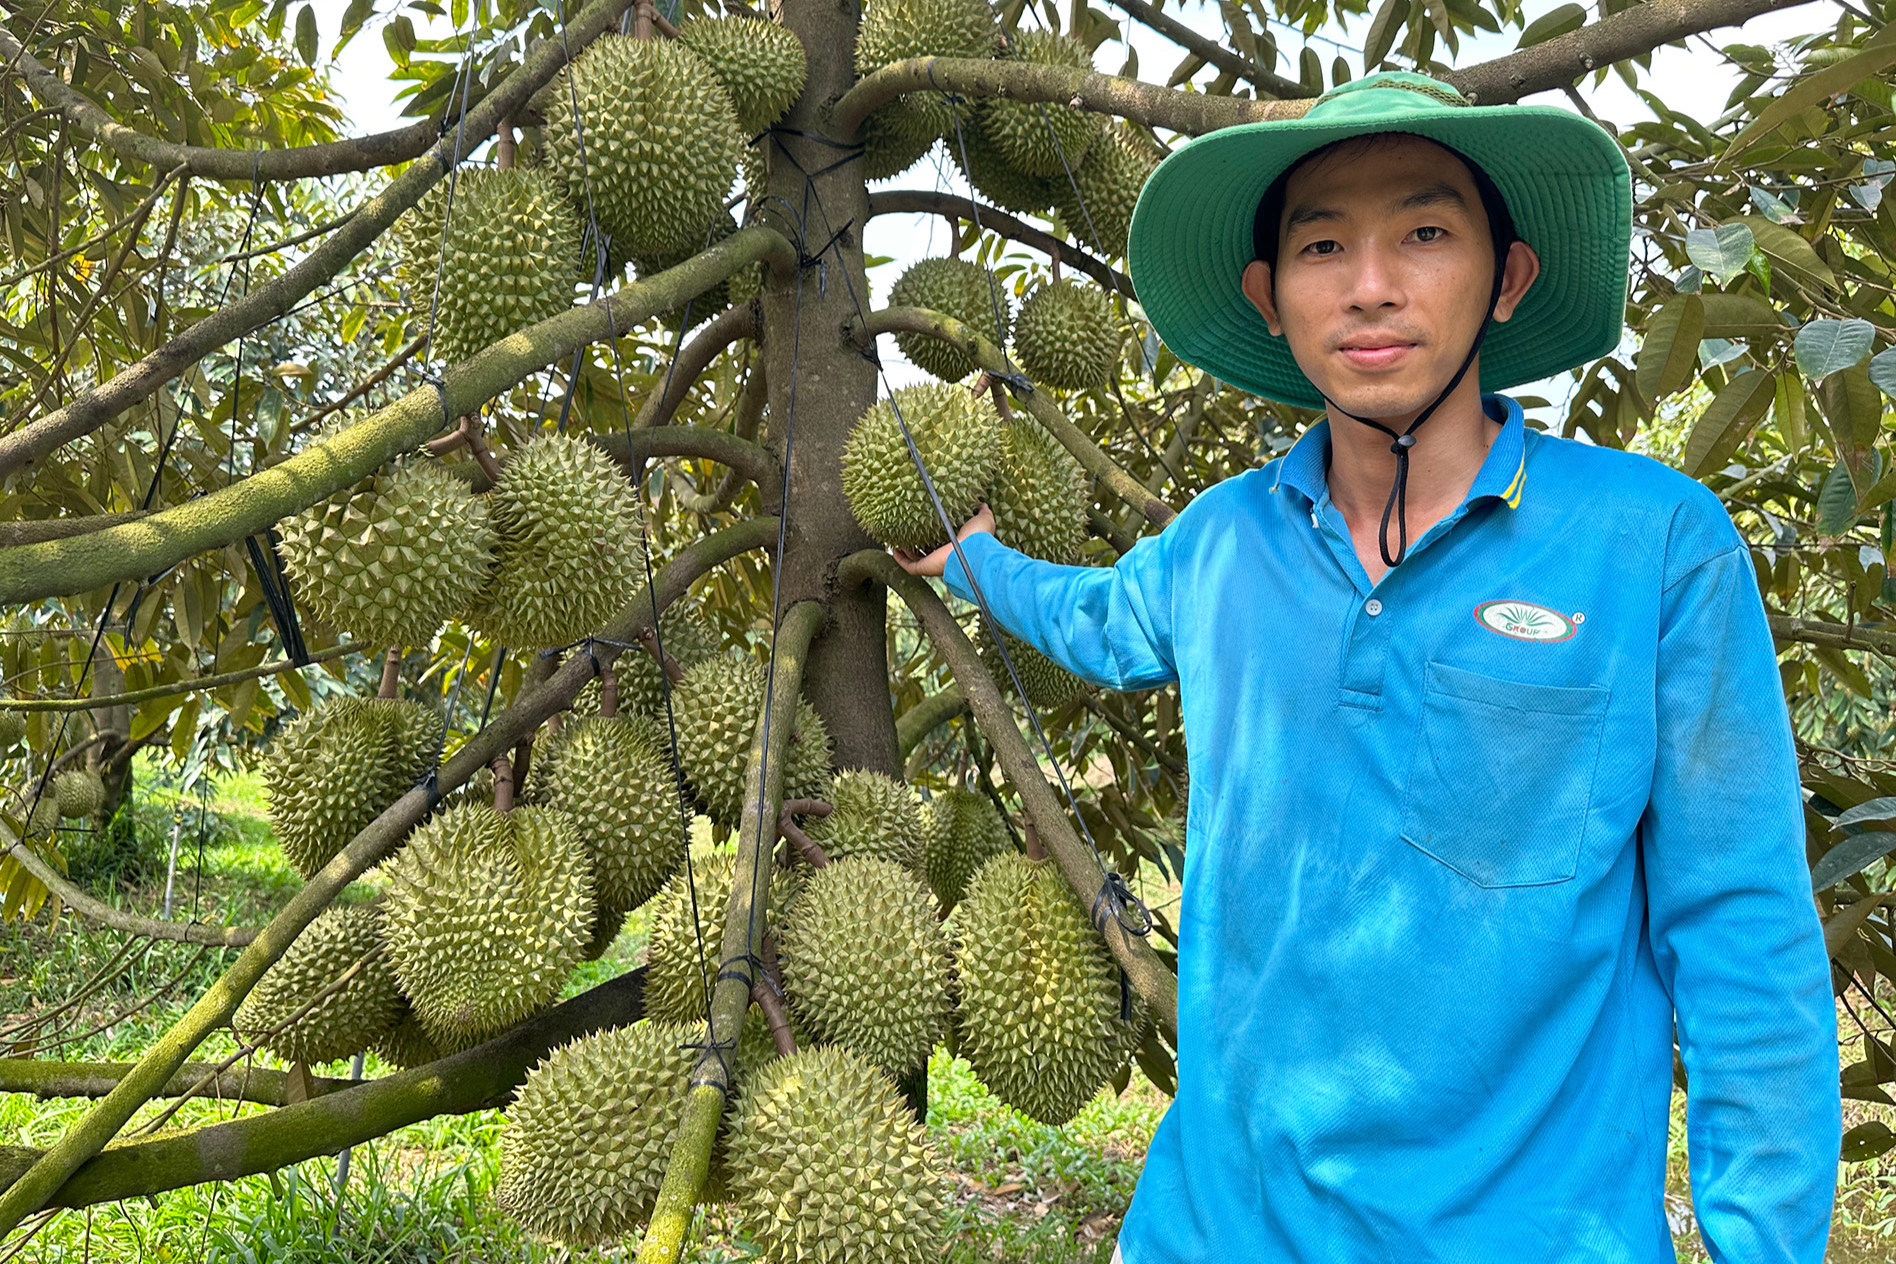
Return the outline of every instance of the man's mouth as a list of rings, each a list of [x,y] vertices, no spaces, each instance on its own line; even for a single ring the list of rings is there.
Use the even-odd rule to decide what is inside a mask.
[[[1367,369],[1378,369],[1390,367],[1399,362],[1418,345],[1412,342],[1379,338],[1359,338],[1346,341],[1337,349],[1354,366]]]

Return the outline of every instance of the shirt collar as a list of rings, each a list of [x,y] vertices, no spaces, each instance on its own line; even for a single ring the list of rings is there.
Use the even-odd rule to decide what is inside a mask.
[[[1511,397],[1496,394],[1482,396],[1484,411],[1492,421],[1499,412],[1500,429],[1462,503],[1466,504],[1485,497],[1498,498],[1510,508],[1519,506],[1524,483],[1526,454],[1524,416],[1520,405]],[[1279,460],[1272,492],[1289,485],[1314,506],[1326,491],[1330,424],[1327,418],[1308,428]]]

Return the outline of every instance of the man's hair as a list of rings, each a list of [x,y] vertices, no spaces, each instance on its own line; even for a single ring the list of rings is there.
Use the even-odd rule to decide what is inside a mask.
[[[1409,133],[1381,132],[1335,141],[1302,156],[1275,179],[1262,196],[1254,219],[1253,232],[1254,258],[1271,265],[1273,289],[1276,279],[1279,243],[1279,225],[1285,210],[1288,181],[1300,169],[1342,148],[1353,146],[1371,147],[1393,143]],[[1462,163],[1469,173],[1487,218],[1493,244],[1497,269],[1503,265],[1510,246],[1517,238],[1512,218],[1498,188],[1480,166],[1453,148],[1430,140]]]

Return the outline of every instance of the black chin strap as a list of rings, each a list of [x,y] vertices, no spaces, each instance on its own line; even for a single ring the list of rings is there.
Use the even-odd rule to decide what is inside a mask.
[[[1379,529],[1379,551],[1386,566],[1393,568],[1401,563],[1407,551],[1406,506],[1406,489],[1411,451],[1416,441],[1414,433],[1460,385],[1477,356],[1497,307],[1504,276],[1505,255],[1498,254],[1487,312],[1461,365],[1430,404],[1424,408],[1401,435],[1376,420],[1349,413],[1324,394],[1328,409],[1378,430],[1392,438],[1390,450],[1396,457],[1396,473]],[[1388,545],[1389,526],[1392,515],[1397,519],[1399,545],[1392,557]]]

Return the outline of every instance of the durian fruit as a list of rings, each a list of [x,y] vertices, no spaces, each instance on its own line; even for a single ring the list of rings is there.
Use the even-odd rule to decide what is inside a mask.
[[[924,808],[924,873],[941,908],[951,910],[960,902],[974,873],[992,857],[1014,850],[1012,840],[992,802],[982,794],[967,789],[951,788],[937,792]]]
[[[733,650],[704,660],[688,670],[672,695],[681,764],[713,823],[724,829],[735,828],[742,818],[746,792],[745,780],[752,738],[763,713],[767,682],[767,667],[740,651]],[[830,782],[830,738],[815,709],[789,689],[779,689],[772,698],[772,706],[795,706],[797,711],[783,771],[784,798],[821,797]]]
[[[1057,1126],[1071,1119],[1123,1065],[1140,1036],[1145,1014],[1138,1004],[1124,1020],[1119,970],[1081,903],[1052,859],[1035,861],[1012,851],[990,859],[975,875],[951,920],[958,985],[958,1051],[989,1091],[1032,1118]]]
[[[584,166],[576,128],[548,128],[544,162],[582,205],[589,190],[596,218],[616,249],[628,256],[659,257],[696,252],[734,182],[743,139],[730,98],[710,64],[680,42],[606,34],[593,42],[569,69],[584,125]],[[556,88],[560,100],[567,100],[568,89],[562,79]]]
[[[1037,383],[1061,390],[1082,390],[1105,386],[1113,378],[1119,360],[1121,328],[1103,291],[1068,280],[1057,280],[1037,288],[1023,303],[1015,327],[1015,344],[1023,370]]]
[[[1011,324],[1011,302],[1004,286],[983,266],[960,258],[927,258],[911,266],[891,287],[889,305],[924,308],[958,319],[978,335],[998,345],[1005,344]],[[958,382],[978,367],[970,357],[946,342],[921,333],[897,333],[897,342],[904,354],[919,367],[946,382]]]
[[[736,855],[725,851],[692,862],[689,873],[682,866],[653,901],[649,911],[648,968],[644,988],[645,1014],[653,1019],[701,1023],[705,1017],[705,986],[714,984],[719,967],[725,921],[736,868]],[[795,887],[793,878],[773,868],[768,880],[768,920],[774,924],[792,898]],[[696,922],[692,916],[694,887],[696,894]]]
[[[1058,707],[1071,699],[1085,687],[1082,680],[1026,642],[1002,630],[1001,636],[1028,703],[1039,709]],[[1013,690],[1013,681],[989,631],[984,625],[979,627],[973,639],[983,663],[1004,693]]]
[[[530,1233],[578,1247],[600,1246],[635,1232],[650,1216],[675,1140],[698,1051],[685,1046],[699,1035],[690,1024],[647,1021],[582,1036],[556,1049],[530,1071],[506,1114],[494,1197],[499,1207]]]
[[[864,179],[870,181],[887,179],[906,171],[930,151],[940,134],[929,116],[910,107],[905,100],[897,99],[871,112],[859,128],[859,137],[864,147],[862,159]]]
[[[687,670],[715,654],[720,646],[718,634],[697,598],[686,596],[662,609],[659,622],[663,652]],[[661,720],[665,717],[665,686],[659,664],[652,654],[641,649],[620,654],[616,662],[620,709],[633,709]]]
[[[870,0],[864,9],[856,44],[856,67],[863,77],[896,61],[917,57],[987,58],[996,55],[1000,42],[995,14],[987,0]],[[936,137],[952,129],[955,109],[943,93],[911,92],[899,99]],[[970,116],[966,106],[961,107],[963,122]]]
[[[960,137],[950,134],[946,139],[949,154],[978,193],[998,207],[1021,214],[1041,214],[1053,207],[1055,180],[1025,174],[1012,166],[993,144],[980,120],[965,120]],[[1063,185],[1067,178],[1062,172],[1057,181]]]
[[[748,138],[779,120],[802,91],[807,75],[806,53],[795,33],[776,23],[752,17],[697,17],[681,25],[677,41],[701,57],[709,66],[732,100],[738,129]]]
[[[401,261],[397,270],[406,287],[410,305],[424,314],[434,311],[431,352],[451,362],[462,361],[503,338],[571,307],[579,277],[568,262],[579,257],[580,227],[558,183],[543,169],[466,167],[456,173],[448,203],[449,181],[443,180],[397,223],[396,236]],[[442,225],[445,212],[449,220],[444,251]]]
[[[644,280],[681,264],[734,234],[739,226],[729,211],[720,211],[706,231],[682,251],[650,255],[636,254],[631,259],[637,278]],[[682,321],[689,320],[689,328],[694,328],[729,307],[733,300],[732,283],[738,279],[733,275],[664,313],[660,322],[665,328],[676,330]],[[753,284],[762,273],[748,268],[743,271],[746,282]]]
[[[425,1029],[408,1001],[402,997],[398,1007],[398,1015],[394,1024],[372,1047],[381,1059],[400,1070],[427,1064],[470,1047],[479,1041],[472,1038],[460,1040],[438,1039]]]
[[[381,906],[377,905],[334,906],[317,916],[261,978],[232,1018],[232,1024],[241,1040],[261,1045],[290,1062],[321,1063],[351,1056],[370,1047],[391,1031],[402,1013],[401,996],[381,941]],[[359,970],[319,1001],[315,999],[361,962]],[[299,1017],[293,1017],[314,999],[316,1003]]]
[[[620,470],[598,447],[579,437],[550,432],[536,435],[508,460],[494,489],[488,494],[498,535],[495,570],[467,614],[467,621],[479,631],[512,648],[534,648],[566,644],[595,633],[629,601],[644,577],[638,494]]]
[[[33,803],[25,825],[28,836],[37,837],[48,837],[59,827],[60,817],[56,799],[47,793]]]
[[[1054,184],[1054,202],[1069,233],[1081,246],[1113,258],[1124,255],[1132,214],[1142,187],[1158,163],[1147,147],[1132,140],[1122,127],[1112,127],[1088,152],[1086,161],[1076,166],[1070,183],[1064,178]]]
[[[0,757],[10,756],[25,738],[27,726],[24,714],[18,710],[0,710]]]
[[[1102,116],[1071,106],[994,98],[981,103],[982,128],[1000,155],[1018,172],[1065,181],[1069,170],[1078,167],[1106,127]],[[1015,35],[1007,59],[1031,65],[1093,71],[1092,56],[1086,46],[1069,36],[1030,28]]]
[[[1087,533],[1088,482],[1076,461],[1054,437],[1035,422],[1017,417],[1002,424],[999,459],[987,500],[996,520],[995,534],[1003,543],[1030,556],[1067,565],[1078,564]]]
[[[486,498],[474,495],[466,482],[431,460],[413,459],[397,463],[279,525],[282,559],[307,609],[351,638],[372,645],[427,646],[443,623],[467,608],[487,578],[495,538]]]
[[[445,809],[419,827],[388,868],[390,883],[383,928],[392,966],[426,1031],[443,1039],[464,1040],[495,1034],[534,1013],[557,994],[592,935],[594,911],[589,860],[569,816],[550,809],[523,805],[505,813],[475,802]]]
[[[263,776],[276,838],[293,867],[306,878],[318,871],[384,810],[411,788],[433,764],[442,735],[442,717],[422,704],[400,700],[339,697],[320,701],[277,734],[264,758]]]
[[[590,937],[580,955],[582,961],[595,961],[601,958],[617,939],[623,928],[627,916],[625,912],[600,907],[596,907]]]
[[[762,1264],[934,1264],[946,1255],[948,1186],[925,1133],[883,1071],[844,1048],[801,1049],[760,1069],[743,1090],[728,1143],[730,1186],[736,1193],[736,1213],[762,1249]]]
[[[896,415],[897,409],[951,525],[963,523],[982,500],[999,456],[999,417],[990,401],[949,384],[922,384],[899,389],[870,407],[858,421],[845,444],[841,464],[842,489],[857,520],[872,537],[890,546],[931,549],[949,540],[949,534],[917,470]]]
[[[669,762],[653,751],[647,727],[628,719],[595,717],[574,721],[563,729],[557,759],[545,783],[545,803],[568,815],[591,856],[595,902],[601,910],[623,913],[639,907],[654,896],[681,864],[689,841],[679,807],[677,786]]]
[[[811,817],[805,831],[832,862],[845,857],[864,856],[892,861],[916,873],[921,869],[925,834],[919,798],[911,787],[885,774],[865,769],[845,770],[835,777],[827,797],[834,809],[828,817]]]
[[[99,774],[89,769],[75,768],[62,771],[52,778],[50,790],[60,816],[68,819],[92,817],[103,808],[105,799],[105,786]]]
[[[834,861],[809,873],[778,929],[777,943],[785,991],[798,1024],[819,1044],[842,1044],[898,1077],[924,1063],[940,1038],[947,1015],[947,946],[932,896],[910,869],[893,861],[858,855]]]

